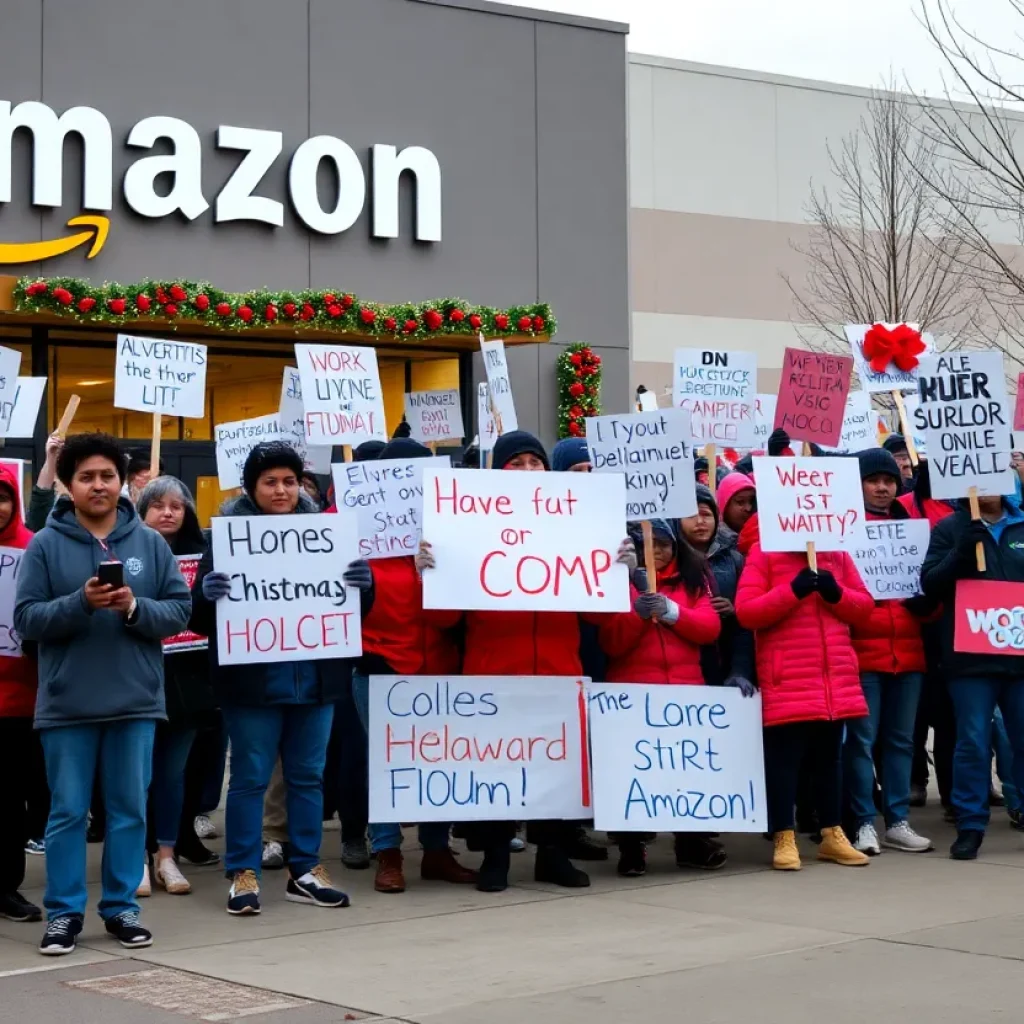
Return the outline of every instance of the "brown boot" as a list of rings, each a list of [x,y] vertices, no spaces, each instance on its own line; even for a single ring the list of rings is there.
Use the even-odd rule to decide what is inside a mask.
[[[801,870],[801,862],[794,830],[785,830],[774,833],[774,843],[773,866],[774,870],[791,871]]]
[[[421,864],[421,877],[425,880],[441,881],[456,884],[475,884],[477,880],[477,872],[460,864],[448,848],[441,850],[424,851]]]
[[[403,869],[403,857],[400,849],[388,849],[377,852],[377,866],[374,886],[377,892],[392,894],[404,892],[406,887]]]
[[[855,849],[850,843],[841,827],[821,828],[822,841],[819,847],[818,860],[829,861],[845,866],[863,866],[869,863],[869,857]]]

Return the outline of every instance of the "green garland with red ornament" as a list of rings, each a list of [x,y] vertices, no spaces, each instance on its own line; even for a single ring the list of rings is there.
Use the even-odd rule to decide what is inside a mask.
[[[558,325],[547,303],[501,309],[471,304],[455,297],[418,303],[393,305],[371,302],[341,290],[322,290],[226,292],[205,282],[147,280],[128,285],[113,283],[97,285],[79,278],[19,278],[14,290],[17,311],[44,312],[86,323],[113,325],[151,320],[167,323],[178,320],[234,332],[281,326],[399,341],[418,340],[454,335],[508,336],[513,334],[546,337],[554,334]]]
[[[600,414],[601,359],[586,343],[576,342],[564,349],[557,359],[557,377],[559,398],[558,421],[559,438],[586,436],[586,419]]]

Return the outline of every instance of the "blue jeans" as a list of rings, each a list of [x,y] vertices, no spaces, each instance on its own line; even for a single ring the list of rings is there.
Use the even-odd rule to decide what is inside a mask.
[[[261,872],[263,801],[279,753],[285,783],[289,844],[289,867],[293,877],[298,878],[320,863],[323,809],[323,775],[334,710],[333,705],[293,704],[246,706],[224,704],[222,710],[231,744],[230,774],[226,806],[226,844],[225,867],[228,878],[241,869]]]
[[[376,853],[391,849],[400,849],[402,842],[402,833],[400,823],[370,823],[368,829],[372,852]],[[419,824],[419,840],[424,851],[447,850],[449,845],[450,823],[431,822]],[[353,671],[352,680],[352,692],[357,712],[364,731],[368,728],[369,706],[369,677],[358,671]]]
[[[911,777],[914,749],[914,729],[923,681],[922,673],[897,674],[866,672],[860,676],[869,711],[869,716],[848,720],[844,752],[844,767],[850,810],[857,827],[874,821],[876,813],[873,797],[875,776],[874,749],[879,744],[881,768],[882,810],[886,828],[908,818]]]
[[[138,908],[134,895],[142,877],[146,851],[146,797],[151,775],[155,720],[119,721],[48,728],[40,731],[52,801],[46,833],[47,882],[44,902],[50,920],[70,914],[84,915],[87,899],[86,876],[86,830],[94,779],[98,767],[106,818],[106,830],[102,859],[102,897],[97,909],[104,920]]]
[[[157,729],[155,738],[149,808],[151,816],[150,829],[153,838],[158,846],[176,846],[184,799],[185,769],[196,733],[195,729],[173,729],[161,723]]]
[[[1022,808],[1020,793],[1013,781],[1013,752],[1001,710],[997,707],[994,717],[994,745],[996,765],[996,772],[1002,785],[1002,789],[1005,805],[1008,811],[1019,812]]]
[[[950,679],[949,688],[956,715],[957,739],[955,747],[952,802],[958,813],[957,827],[959,831],[984,831],[990,818],[988,802],[991,773],[993,717],[997,706],[1001,709],[1012,754],[1012,778],[1018,792],[1024,792],[1024,680],[1003,677],[973,678]]]

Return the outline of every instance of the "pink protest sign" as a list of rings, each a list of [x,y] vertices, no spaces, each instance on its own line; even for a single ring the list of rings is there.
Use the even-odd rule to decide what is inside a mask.
[[[836,448],[840,442],[853,365],[852,357],[808,352],[787,347],[785,353],[774,423],[774,427],[784,429],[794,441],[810,442]]]

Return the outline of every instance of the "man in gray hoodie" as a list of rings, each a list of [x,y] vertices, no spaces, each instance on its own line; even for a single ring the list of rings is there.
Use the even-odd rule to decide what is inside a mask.
[[[98,433],[68,438],[57,460],[57,475],[69,494],[57,500],[44,529],[32,539],[20,565],[14,616],[15,626],[24,639],[38,644],[39,686],[35,720],[43,745],[52,801],[47,833],[47,928],[39,950],[47,956],[72,953],[83,924],[86,901],[86,827],[93,780],[99,768],[107,820],[99,910],[107,931],[127,949],[151,945],[153,936],[140,925],[135,895],[145,860],[146,806],[156,721],[165,719],[162,639],[183,631],[191,611],[190,593],[168,545],[158,533],[142,524],[129,500],[119,497],[125,474],[125,458],[115,438]]]

